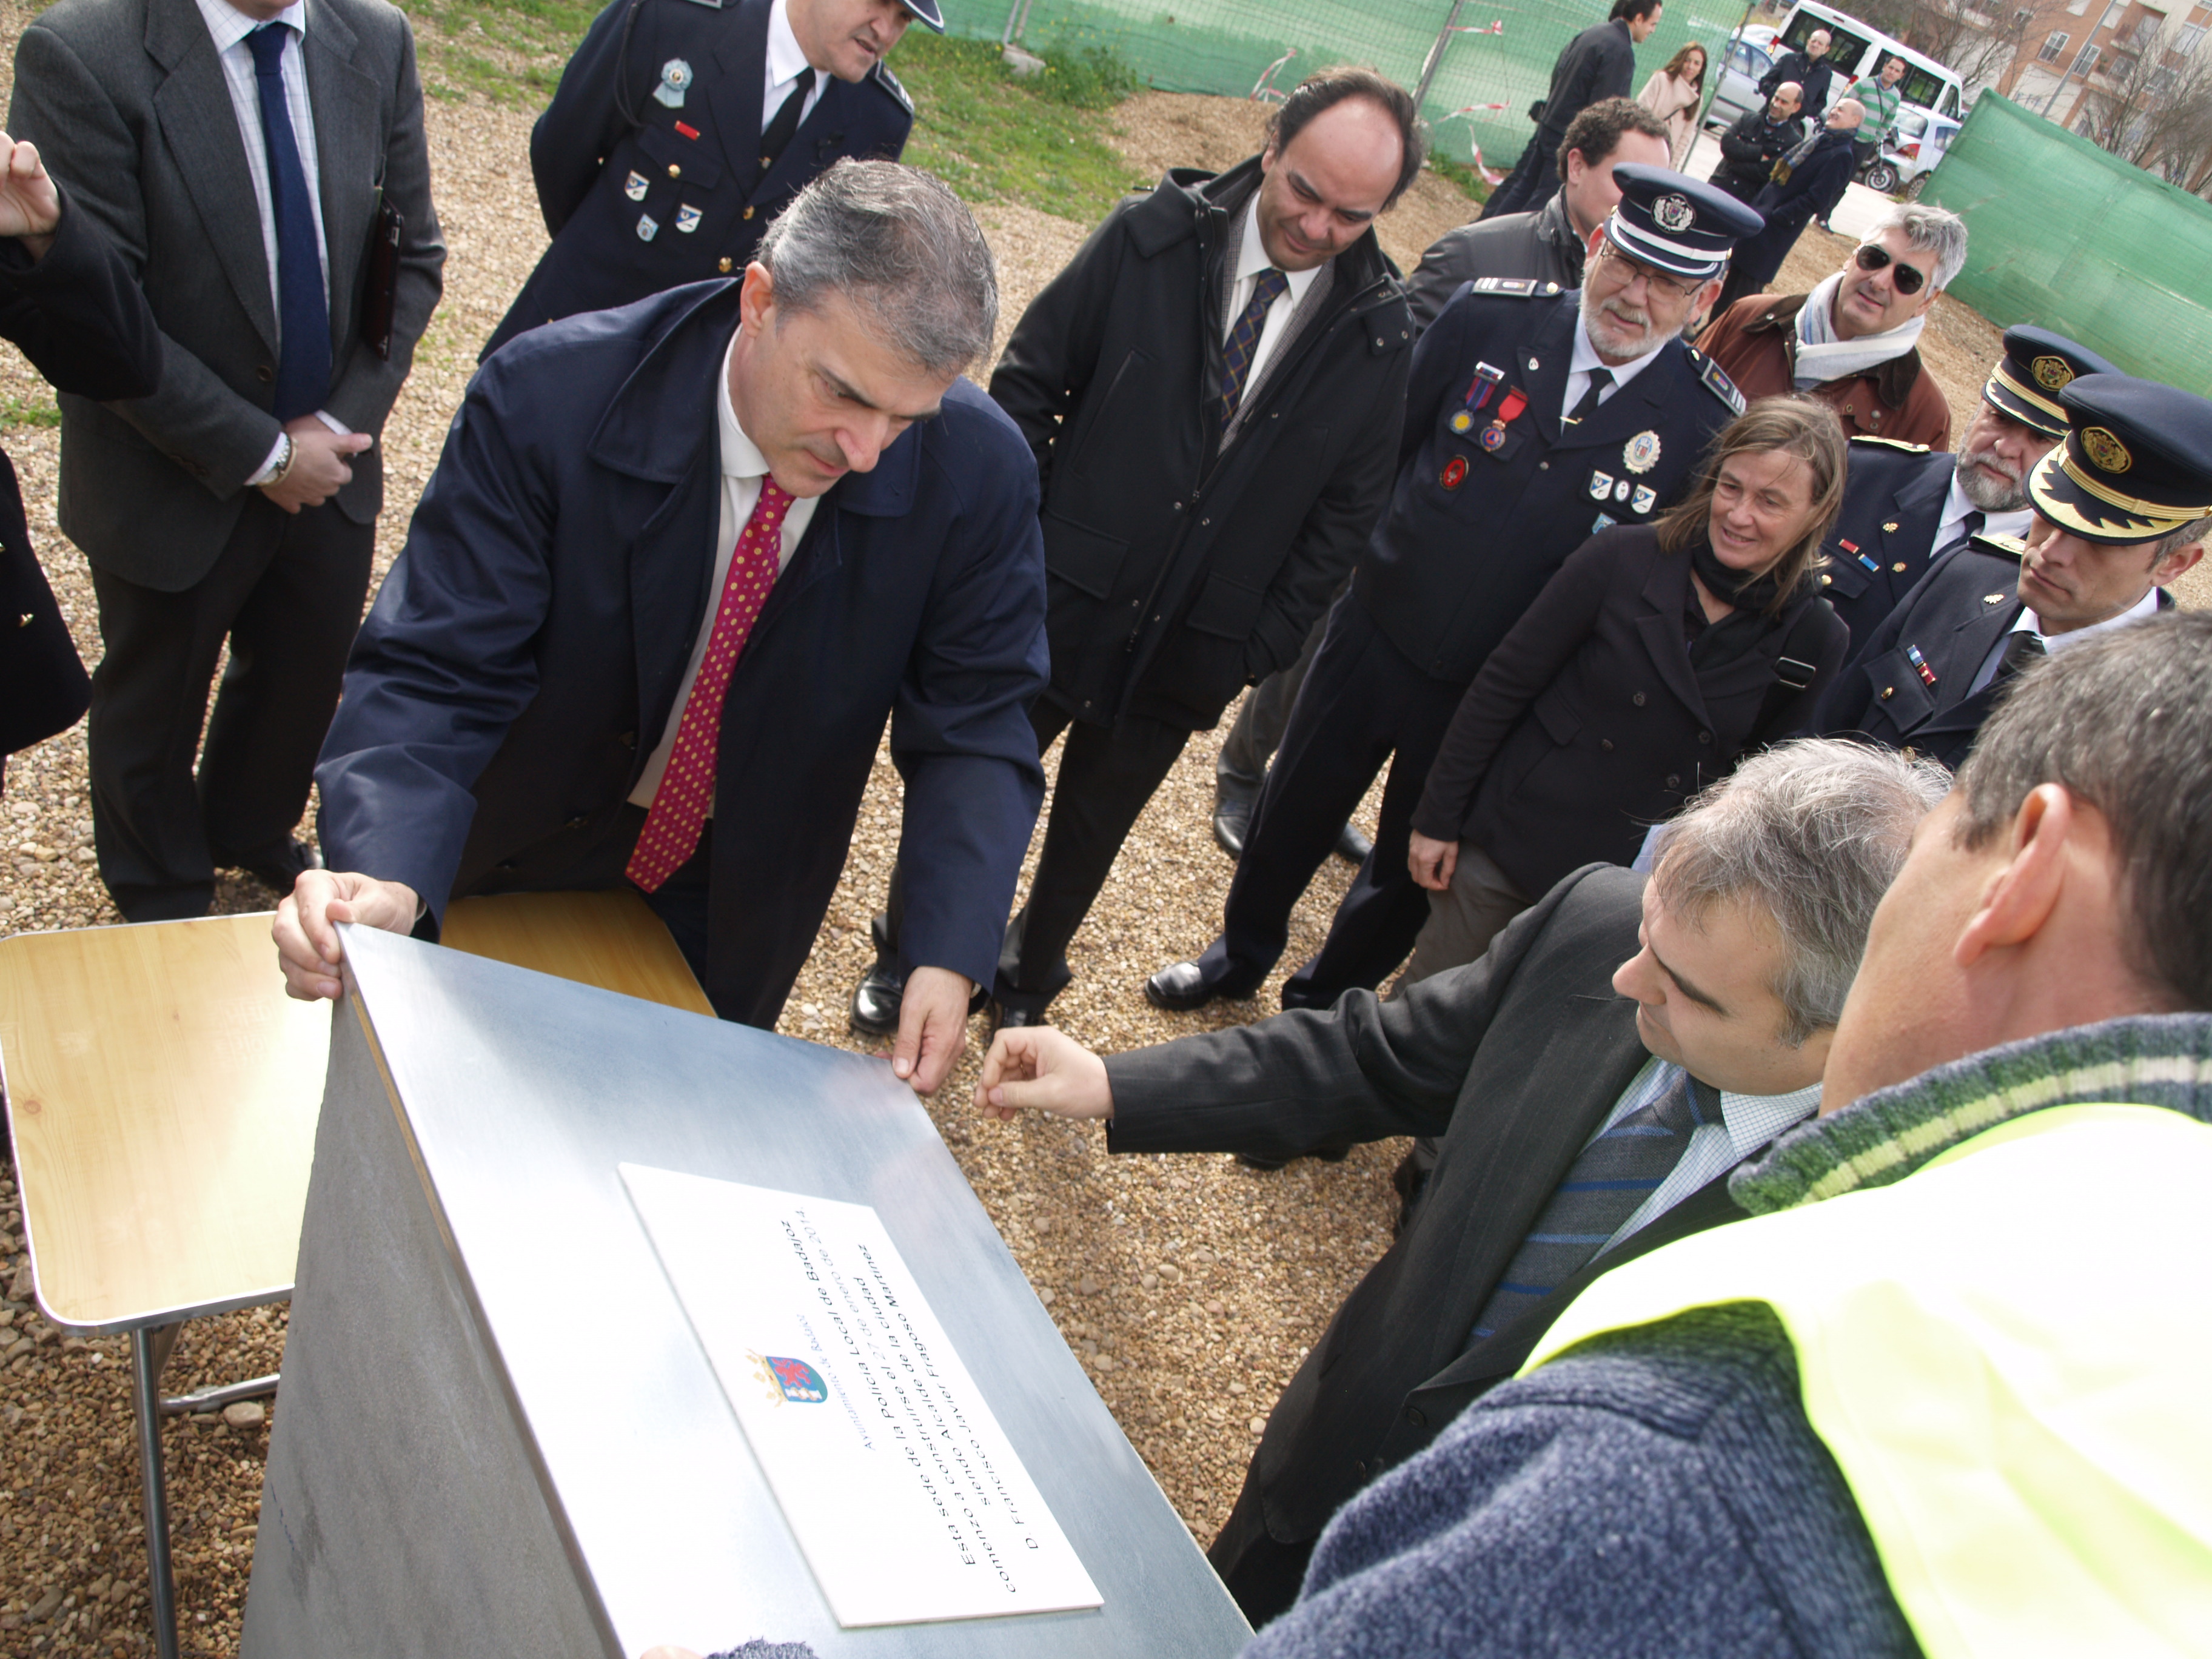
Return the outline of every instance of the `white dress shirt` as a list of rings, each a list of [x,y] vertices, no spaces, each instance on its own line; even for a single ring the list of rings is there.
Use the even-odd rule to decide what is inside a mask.
[[[1223,338],[1225,344],[1246,307],[1249,305],[1260,275],[1273,265],[1262,243],[1257,214],[1258,191],[1255,190],[1245,211],[1238,262],[1231,286]],[[1285,273],[1288,287],[1270,306],[1243,382],[1247,391],[1259,385],[1266,363],[1281,344],[1300,301],[1319,272],[1319,265],[1299,271]]]
[[[1612,1236],[1600,1254],[1613,1249],[1818,1109],[1822,1085],[1818,1082],[1800,1090],[1773,1097],[1754,1097],[1721,1091],[1722,1122],[1698,1125],[1674,1170]],[[1683,1069],[1652,1056],[1632,1081],[1607,1119],[1590,1139],[1594,1140],[1669,1088]]]
[[[773,0],[769,19],[762,127],[763,132],[788,97],[800,75],[812,68],[796,38],[788,20],[788,0]],[[826,73],[817,72],[801,111],[801,125],[819,101],[825,87]]]
[[[733,333],[723,365],[717,401],[722,486],[716,557],[708,601],[665,728],[629,799],[634,804],[649,808],[666,769],[691,691],[706,653],[738,537],[757,503],[769,465],[740,426],[729,394],[731,359],[738,337]],[[813,515],[818,497],[802,497],[792,502],[781,525],[778,575],[787,569]]]
[[[264,22],[239,10],[224,0],[196,0],[217,52],[239,128],[259,215],[272,303],[281,326],[277,238],[255,63],[246,38]],[[283,29],[286,38],[281,61],[288,110],[302,169],[309,185],[309,198],[328,304],[329,256],[319,197],[320,172],[301,41],[309,21],[307,0],[295,0],[269,25]],[[265,483],[275,472],[286,442],[280,437],[258,470],[244,482],[250,487]],[[319,410],[317,416],[334,432],[344,434],[349,428]]]
[[[1969,501],[1960,489],[1955,465],[1942,515],[1930,550],[1943,549],[1961,538],[1968,513],[1983,511]],[[1984,514],[1984,522],[1979,534],[1995,537],[2023,537],[2032,525],[2033,509],[2024,507],[2013,511]]]
[[[2042,638],[2046,653],[2056,654],[2106,629],[2124,626],[2156,615],[2160,593],[2154,586],[2131,608],[2104,621],[2058,635],[2045,634],[2033,610],[2023,607],[2010,629],[1991,647],[1970,688],[1970,695],[1988,687],[1996,675],[2011,635],[2027,631]]]
[[[1558,415],[1563,428],[1566,413],[1576,408],[1588,391],[1595,368],[1605,368],[1613,379],[1610,387],[1601,392],[1599,401],[1601,405],[1655,361],[1668,342],[1664,338],[1648,353],[1621,365],[1607,364],[1601,359],[1589,337],[1585,321],[1578,313],[1565,393]]]

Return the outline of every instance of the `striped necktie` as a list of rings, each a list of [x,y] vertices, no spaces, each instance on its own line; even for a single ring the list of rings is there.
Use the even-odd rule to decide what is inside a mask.
[[[1678,1067],[1668,1067],[1674,1076],[1656,1097],[1594,1139],[1580,1154],[1539,1216],[1474,1322],[1469,1342],[1490,1336],[1534,1306],[1587,1265],[1673,1171],[1698,1126],[1721,1121],[1719,1092]]]
[[[670,757],[624,874],[647,893],[657,891],[694,854],[714,794],[721,713],[732,672],[780,571],[781,525],[795,497],[765,476],[758,498],[733,551],[704,657],[685,704]]]
[[[1259,272],[1250,301],[1235,323],[1224,349],[1224,366],[1218,403],[1218,424],[1225,430],[1236,415],[1271,305],[1288,289],[1286,274],[1271,266]]]

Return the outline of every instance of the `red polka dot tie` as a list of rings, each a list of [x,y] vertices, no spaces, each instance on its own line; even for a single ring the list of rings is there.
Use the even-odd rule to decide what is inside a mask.
[[[692,857],[714,798],[720,717],[731,673],[779,574],[781,525],[795,497],[764,476],[761,493],[733,551],[706,652],[684,708],[667,765],[624,873],[644,891],[653,892]]]

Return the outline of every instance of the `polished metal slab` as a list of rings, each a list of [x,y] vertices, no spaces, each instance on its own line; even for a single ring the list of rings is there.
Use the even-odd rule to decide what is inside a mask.
[[[349,999],[338,1010],[243,1639],[246,1659],[360,1659],[368,1655],[634,1655],[665,1641],[712,1653],[755,1638],[808,1642],[820,1656],[1228,1656],[1249,1637],[1240,1614],[1055,1330],[921,1107],[882,1063],[358,928],[348,930]],[[873,1206],[1105,1600],[1096,1612],[841,1631],[820,1594],[621,1186],[623,1161]]]

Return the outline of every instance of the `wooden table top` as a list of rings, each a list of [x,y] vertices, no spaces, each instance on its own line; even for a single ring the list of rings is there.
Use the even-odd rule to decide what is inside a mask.
[[[328,1050],[331,1008],[285,997],[266,914],[14,936],[0,941],[0,1056],[40,1304],[57,1323],[95,1330],[131,1329],[283,1298],[292,1281]]]
[[[131,1329],[283,1299],[291,1289],[327,1060],[331,1007],[286,997],[265,914],[18,935],[0,940],[0,1054],[40,1304],[57,1323],[92,1331]],[[443,938],[453,948],[709,1016],[713,1011],[673,940],[638,894],[624,891],[503,896],[455,902]]]

